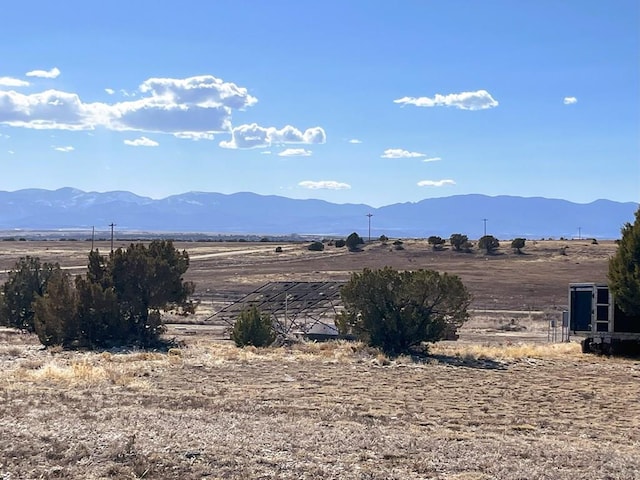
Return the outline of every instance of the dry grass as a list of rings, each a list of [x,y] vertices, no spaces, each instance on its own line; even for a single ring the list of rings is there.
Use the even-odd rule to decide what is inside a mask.
[[[483,360],[506,361],[535,359],[550,360],[548,359],[561,360],[567,360],[574,359],[581,354],[581,349],[579,343],[574,342],[556,343],[548,343],[544,344],[536,343],[478,344],[462,344],[441,342],[431,349],[431,353],[435,355],[447,355],[455,357],[460,357],[471,360]]]
[[[203,294],[210,290],[207,307],[214,309],[269,280],[342,280],[363,267],[432,268],[460,274],[474,295],[474,319],[463,330],[460,342],[435,344],[428,359],[388,358],[363,345],[343,342],[302,344],[262,350],[213,341],[206,333],[221,330],[189,327],[189,335],[171,331],[185,341],[182,347],[168,352],[73,352],[42,350],[35,337],[0,329],[0,478],[8,480],[62,478],[228,479],[509,480],[637,479],[640,468],[640,361],[582,355],[575,343],[546,345],[548,319],[566,304],[566,284],[571,281],[603,281],[613,245],[570,241],[566,256],[559,255],[560,242],[528,242],[525,255],[482,256],[430,251],[424,242],[408,241],[402,253],[373,247],[354,255],[334,249],[317,254],[297,245],[286,246],[284,255],[275,255],[268,249],[241,255],[252,245],[184,244],[194,259],[189,275]],[[9,268],[21,254],[35,253],[68,266],[87,263],[81,242],[43,242],[39,252],[23,251],[33,242],[15,242],[0,252],[0,267]],[[505,331],[501,326],[513,320],[527,329],[517,332]]]
[[[182,348],[165,353],[150,352],[54,353],[34,347],[17,335],[9,347],[23,351],[21,355],[0,355],[0,478],[190,478],[377,479],[570,479],[586,477],[597,479],[635,479],[640,468],[640,405],[640,362],[581,355],[574,344],[529,344],[477,345],[447,342],[433,345],[431,358],[419,360],[403,357],[391,360],[364,345],[344,342],[299,344],[271,349],[241,348],[195,336]]]

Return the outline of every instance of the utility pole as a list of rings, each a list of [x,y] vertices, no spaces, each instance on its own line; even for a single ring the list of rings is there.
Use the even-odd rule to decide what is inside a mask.
[[[483,220],[484,226],[484,235],[485,237],[487,233],[486,230],[486,226],[488,219],[484,218]]]
[[[112,222],[113,223],[109,224],[109,227],[111,227],[111,252],[113,255],[114,245],[114,230],[115,224]]]
[[[366,214],[366,215],[368,218],[368,241],[370,244],[371,240],[371,217],[374,215],[370,213]]]

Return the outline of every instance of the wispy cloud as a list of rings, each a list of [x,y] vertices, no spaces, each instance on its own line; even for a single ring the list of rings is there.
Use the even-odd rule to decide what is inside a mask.
[[[31,84],[27,81],[11,77],[5,77],[7,76],[3,77],[0,77],[0,86],[5,87],[23,87],[28,86]]]
[[[422,161],[426,163],[439,161],[442,160],[441,157],[429,157],[431,158],[426,158],[422,160]]]
[[[270,155],[272,152],[268,150],[260,152],[261,154],[266,155]]]
[[[576,97],[564,97],[563,102],[565,105],[569,105],[577,103],[577,101],[578,101]]]
[[[404,158],[415,158],[426,157],[426,155],[422,153],[417,152],[413,152],[402,149],[386,149],[381,157],[382,158],[389,158],[393,159]]]
[[[106,88],[104,89],[107,94],[111,95],[115,94],[115,90],[110,88]]]
[[[211,133],[205,132],[177,132],[172,135],[178,138],[183,139],[187,139],[196,141],[203,140],[213,140],[215,136]]]
[[[12,150],[8,150],[8,154],[11,154],[12,155],[16,153]]]
[[[74,151],[74,147],[72,146],[63,146],[59,147],[53,147],[55,151],[66,153],[73,151]]]
[[[57,78],[61,72],[57,67],[55,67],[49,70],[33,70],[26,73],[25,75],[29,77],[35,77],[53,79]]]
[[[433,97],[405,97],[394,100],[394,103],[405,105],[413,105],[419,107],[437,107],[439,106],[452,107],[464,110],[482,110],[496,107],[500,104],[485,90],[479,90],[471,92],[466,92],[447,94],[448,95],[437,94]]]
[[[351,139],[347,142],[353,144],[361,144],[362,142],[361,140],[357,139]]]
[[[236,149],[264,148],[276,144],[322,144],[326,142],[326,132],[320,127],[313,127],[302,131],[290,125],[287,125],[281,129],[270,127],[262,127],[255,123],[242,125],[233,128],[231,141],[222,141],[219,145],[224,148]]]
[[[124,140],[124,144],[130,146],[138,147],[142,146],[147,147],[155,147],[159,145],[159,143],[146,137],[142,136],[142,137],[132,140]]]
[[[445,179],[441,180],[423,180],[418,182],[417,185],[421,187],[440,187],[450,185],[455,185],[455,181],[450,179]]]
[[[293,156],[311,156],[313,152],[309,150],[305,150],[304,148],[289,148],[277,154],[279,155],[278,156],[288,157]]]
[[[311,181],[302,181],[298,183],[299,186],[304,188],[311,189],[341,190],[350,189],[351,187],[349,184],[341,182],[333,181]]]

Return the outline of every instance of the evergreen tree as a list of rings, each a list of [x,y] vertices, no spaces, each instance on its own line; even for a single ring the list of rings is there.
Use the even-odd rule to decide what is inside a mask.
[[[365,243],[363,239],[355,232],[353,232],[347,237],[346,241],[346,245],[349,251],[357,251],[360,249],[360,245],[362,245]]]
[[[187,299],[194,291],[194,283],[184,281],[182,277],[189,267],[188,252],[175,249],[171,241],[152,241],[148,247],[143,244],[132,244],[126,249],[120,248],[107,257],[101,256],[98,251],[90,253],[86,277],[76,277],[75,285],[57,265],[45,264],[41,266],[38,259],[27,257],[18,262],[8,281],[2,287],[2,317],[7,324],[36,331],[43,344],[76,347],[99,347],[132,344],[147,346],[154,344],[164,330],[159,311],[173,309],[186,313],[193,313],[196,305]]]
[[[238,347],[243,347],[249,345],[260,347],[264,347],[273,343],[276,337],[269,314],[263,313],[255,306],[251,306],[250,308],[241,312],[234,325],[232,333],[232,339]]]
[[[626,223],[621,231],[622,237],[619,242],[616,254],[610,259],[608,277],[610,290],[614,295],[616,303],[627,315],[640,317],[640,206],[635,214],[635,220],[634,224]]]
[[[523,238],[515,238],[511,243],[511,248],[515,250],[518,254],[522,253],[521,249],[525,247],[526,240]]]
[[[461,251],[468,242],[468,238],[467,235],[465,235],[458,233],[456,233],[451,235],[449,241],[451,245],[455,251]]]
[[[394,355],[409,352],[411,348],[420,345],[424,342],[434,342],[443,338],[445,332],[458,329],[467,319],[470,296],[458,276],[428,270],[421,270],[400,272],[388,267],[377,270],[366,269],[361,273],[353,273],[350,280],[340,291],[345,310],[337,317],[336,324],[341,334],[353,334],[364,342],[381,349],[387,354]]]
[[[445,240],[438,236],[431,236],[427,238],[427,243],[432,246],[433,251],[434,250],[441,250],[443,246],[446,242]]]
[[[53,273],[60,270],[59,264],[46,263],[41,264],[38,257],[27,256],[20,259],[9,273],[9,278],[1,287],[3,299],[0,311],[0,324],[8,326],[27,330],[31,332],[35,331],[33,303],[37,296],[45,295],[47,284]]]
[[[58,269],[53,271],[48,281],[46,292],[42,295],[37,295],[33,303],[34,317],[34,329],[41,343],[46,346],[61,345],[66,347],[81,343],[82,337],[78,324],[77,311],[78,305],[76,291],[73,287],[69,274]]]
[[[499,247],[499,243],[498,239],[491,235],[486,235],[481,237],[478,244],[479,248],[485,250],[487,254],[493,254]]]

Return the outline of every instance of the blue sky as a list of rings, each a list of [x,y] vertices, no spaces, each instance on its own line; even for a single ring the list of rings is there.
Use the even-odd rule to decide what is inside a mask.
[[[0,190],[73,187],[89,191],[128,190],[154,199],[189,191],[232,193],[243,191],[377,206],[459,194],[541,196],[585,203],[601,198],[623,201],[640,201],[640,5],[636,0],[594,1],[322,1],[170,1],[48,2],[23,1],[3,6],[3,24],[0,30]]]

